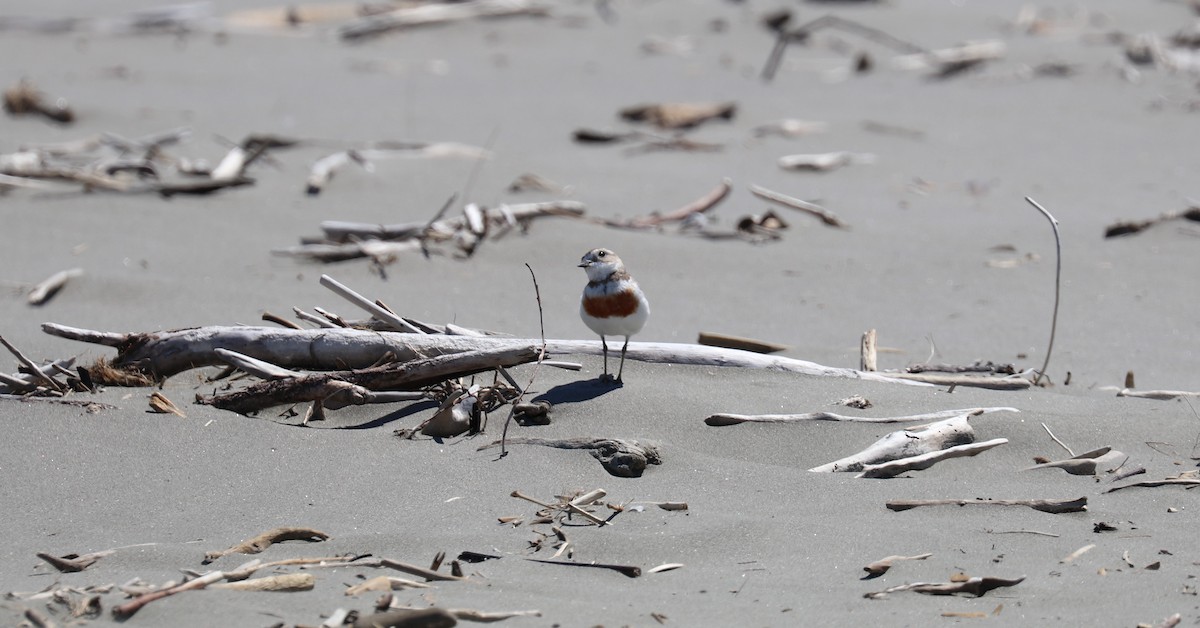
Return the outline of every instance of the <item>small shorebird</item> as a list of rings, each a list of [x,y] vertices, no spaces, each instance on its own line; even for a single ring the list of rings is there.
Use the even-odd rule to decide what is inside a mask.
[[[621,350],[621,362],[615,381],[622,382],[623,365],[630,336],[636,334],[644,327],[649,315],[649,304],[641,289],[627,271],[621,259],[611,250],[599,248],[590,251],[582,257],[580,265],[586,271],[589,282],[584,288],[581,300],[580,314],[584,323],[601,337],[604,357],[604,374],[600,379],[609,379],[607,364],[608,348],[604,336],[625,336],[625,342]]]

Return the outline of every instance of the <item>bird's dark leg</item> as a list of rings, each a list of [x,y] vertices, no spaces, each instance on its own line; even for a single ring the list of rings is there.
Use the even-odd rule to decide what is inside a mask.
[[[601,337],[603,351],[604,369],[604,374],[600,379],[604,380],[608,379],[607,359],[608,349],[605,338],[602,334]]]
[[[621,359],[618,373],[616,379],[617,382],[622,382],[623,365],[624,363],[629,340],[629,336],[626,336],[624,344],[621,350]]]

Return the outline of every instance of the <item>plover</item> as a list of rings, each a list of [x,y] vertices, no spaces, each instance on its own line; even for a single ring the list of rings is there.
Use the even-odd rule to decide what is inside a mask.
[[[587,326],[601,337],[604,359],[604,374],[600,379],[610,379],[607,364],[608,347],[605,336],[625,336],[625,342],[621,350],[621,362],[615,381],[622,382],[623,365],[630,337],[643,329],[649,315],[649,304],[641,289],[627,271],[621,259],[611,250],[599,248],[590,251],[583,256],[579,265],[586,271],[589,280],[583,291],[580,309],[581,318]]]

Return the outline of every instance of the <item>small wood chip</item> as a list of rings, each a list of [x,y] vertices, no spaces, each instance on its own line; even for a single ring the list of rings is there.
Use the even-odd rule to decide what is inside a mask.
[[[164,395],[156,391],[150,395],[149,401],[150,411],[154,413],[173,414],[186,419],[186,414],[175,404]]]

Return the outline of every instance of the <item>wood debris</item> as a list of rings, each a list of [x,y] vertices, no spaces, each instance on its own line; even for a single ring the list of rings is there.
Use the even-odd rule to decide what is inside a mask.
[[[967,419],[983,413],[980,409],[970,413],[962,414],[932,423],[892,432],[881,438],[863,451],[808,470],[814,472],[862,472],[869,466],[949,449],[975,442],[975,432]]]
[[[737,336],[701,331],[697,341],[701,345],[730,348],[766,354],[781,352],[791,348],[786,345]]]
[[[706,424],[712,426],[727,426],[750,422],[755,423],[783,423],[805,421],[841,421],[875,423],[896,423],[950,419],[961,416],[993,412],[1020,412],[1016,408],[1002,407],[993,407],[989,408],[973,408],[957,410],[950,410],[914,415],[887,417],[864,417],[843,415],[826,412],[795,414],[744,415],[723,413],[711,415],[704,420]]]
[[[625,108],[619,112],[620,117],[628,121],[648,123],[664,130],[669,130],[691,128],[712,120],[732,120],[737,110],[736,103],[726,102],[724,103],[659,103],[638,105]]]
[[[150,412],[166,414],[173,414],[182,418],[186,418],[186,414],[175,404],[164,395],[156,391],[149,396],[149,402]]]
[[[39,306],[46,304],[72,279],[83,275],[83,269],[74,268],[55,273],[46,279],[36,284],[27,297],[27,301],[30,305]]]
[[[866,565],[863,569],[867,574],[864,579],[874,578],[882,575],[888,571],[898,561],[924,560],[934,555],[931,553],[924,553],[919,555],[909,556],[891,555]]]
[[[1061,469],[1072,475],[1095,475],[1099,472],[1113,472],[1129,457],[1125,454],[1107,447],[1102,447],[1073,456],[1067,459],[1036,464],[1025,470],[1031,470],[1049,468],[1056,468]]]
[[[19,116],[36,114],[58,123],[67,124],[74,122],[75,114],[65,98],[58,97],[51,103],[47,97],[28,79],[21,79],[17,84],[6,89],[3,94],[3,109],[11,116]]]
[[[953,581],[942,583],[923,582],[900,585],[883,590],[864,594],[867,599],[880,599],[891,593],[909,591],[931,595],[945,595],[966,594],[979,597],[994,589],[1015,586],[1023,581],[1026,577],[1022,576],[1014,579],[1009,579],[993,577],[973,577],[957,582]]]
[[[225,582],[208,585],[212,588],[239,591],[270,591],[281,592],[304,591],[313,589],[316,582],[315,575],[308,573],[291,573],[231,582]]]
[[[1087,497],[1082,497],[1075,499],[1022,499],[1014,500],[992,499],[942,499],[920,500],[893,500],[886,503],[887,509],[895,511],[902,511],[925,506],[944,506],[948,505],[959,506],[975,505],[996,506],[1024,506],[1040,511],[1055,514],[1086,511]]]
[[[835,151],[826,153],[812,154],[795,154],[782,156],[777,161],[778,165],[785,170],[824,172],[835,170],[846,166],[858,164],[870,164],[876,161],[875,155],[867,153],[855,153],[847,151]]]
[[[1111,238],[1138,234],[1153,226],[1166,222],[1181,220],[1200,222],[1200,207],[1189,207],[1182,210],[1164,212],[1156,217],[1138,221],[1119,221],[1108,226],[1105,231],[1104,238]]]
[[[273,544],[282,542],[295,540],[311,542],[320,542],[330,538],[328,534],[314,529],[301,527],[280,527],[265,532],[224,550],[207,552],[202,563],[208,564],[224,556],[232,554],[256,554],[264,551]]]

